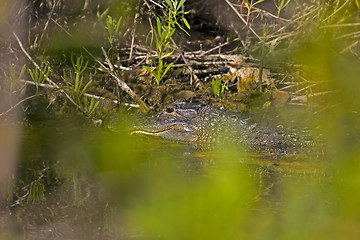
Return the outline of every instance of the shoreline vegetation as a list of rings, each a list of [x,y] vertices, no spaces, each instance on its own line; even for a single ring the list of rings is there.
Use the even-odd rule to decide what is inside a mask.
[[[2,24],[8,32],[3,38],[2,91],[19,96],[19,100],[1,108],[1,116],[7,115],[14,109],[29,99],[35,100],[38,93],[46,95],[52,106],[70,104],[86,117],[95,116],[102,118],[103,111],[97,105],[99,101],[111,108],[108,103],[123,104],[130,106],[138,106],[141,112],[155,111],[177,99],[195,99],[236,110],[250,111],[254,108],[289,105],[312,108],[336,94],[339,89],[329,86],[328,65],[331,59],[338,58],[356,57],[357,1],[349,1],[324,4],[311,2],[301,4],[294,1],[288,11],[286,7],[292,1],[276,1],[272,3],[261,1],[243,1],[239,4],[225,1],[223,13],[215,17],[212,7],[221,4],[217,1],[210,1],[203,14],[199,14],[199,4],[168,0],[160,4],[145,1],[138,6],[133,2],[100,4],[86,0],[82,9],[79,5],[71,12],[65,11],[72,6],[64,1],[45,1],[41,4],[31,1],[17,10],[24,15],[13,22],[4,20]],[[28,29],[21,29],[28,38],[21,40],[16,32],[17,27],[26,22]],[[74,63],[75,59],[81,59],[86,64],[81,72]],[[55,104],[59,91],[66,100]],[[36,71],[40,73],[37,80],[32,73]],[[14,63],[21,58],[25,65]],[[123,12],[116,12],[124,4]],[[311,51],[315,57],[309,57]]]
[[[358,0],[197,0],[79,0],[1,0],[0,7],[0,239],[248,239],[354,239],[358,239],[359,198],[360,94],[360,44],[359,40],[360,8]],[[264,125],[289,128],[302,127],[325,141],[326,149],[315,157],[300,153],[276,158],[248,152],[236,145],[226,144],[207,149],[188,144],[129,134],[129,126],[141,121],[179,99],[219,106],[234,111],[258,114]]]

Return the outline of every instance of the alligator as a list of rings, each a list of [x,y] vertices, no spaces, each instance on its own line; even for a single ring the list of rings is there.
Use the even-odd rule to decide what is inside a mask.
[[[280,124],[266,124],[265,122],[278,121],[273,119],[262,121],[256,118],[254,114],[237,111],[231,111],[222,107],[213,106],[200,102],[187,102],[182,100],[178,100],[169,105],[152,117],[152,120],[147,122],[140,130],[133,131],[133,133],[157,136],[177,141],[186,142],[198,143],[202,144],[207,143],[213,144],[220,143],[239,143],[247,149],[263,152],[278,153],[296,153],[299,149],[304,147],[308,141],[299,141],[299,134],[295,133],[292,129],[287,128]]]

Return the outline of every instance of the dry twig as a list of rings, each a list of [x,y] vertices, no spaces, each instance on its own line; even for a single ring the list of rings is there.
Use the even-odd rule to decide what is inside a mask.
[[[48,77],[46,78],[47,82],[48,82],[52,85],[56,87],[59,91],[65,95],[67,99],[79,109],[81,109],[81,108],[70,96],[67,92],[61,89],[60,89],[59,85],[58,85],[54,82]],[[32,58],[27,52],[23,46],[20,40],[14,31],[13,34],[17,41],[21,49],[26,56],[40,72],[41,70],[41,68],[39,66]]]
[[[91,57],[116,80],[118,84],[124,92],[125,91],[140,107],[140,111],[146,113],[150,111],[149,107],[146,104],[141,98],[137,96],[135,92],[123,81],[117,77],[115,73],[113,72],[108,68],[101,62],[89,51],[84,47],[81,48]],[[53,19],[52,19],[66,34],[72,38],[74,37],[65,29]]]
[[[254,29],[250,28],[252,27],[248,25],[246,21],[230,2],[229,0],[224,0],[236,14],[240,19],[249,29],[261,42],[264,42],[262,38],[256,33]]]
[[[26,101],[37,96],[41,96],[41,94],[35,94],[37,95],[32,95],[21,100],[19,102],[12,106],[6,111],[2,113],[0,113],[0,117],[4,116],[6,115],[21,104]]]
[[[115,104],[121,104],[116,100],[110,99],[100,96],[92,94],[86,93],[82,94],[87,97],[97,99],[95,100],[100,100],[107,101],[111,102]],[[39,84],[40,87],[43,87],[49,89],[56,89],[56,87],[50,84]],[[140,106],[136,104],[124,103],[120,103],[123,105],[127,107],[130,107],[139,108]],[[35,83],[31,81],[23,80],[20,81],[23,82],[25,84],[35,85]]]

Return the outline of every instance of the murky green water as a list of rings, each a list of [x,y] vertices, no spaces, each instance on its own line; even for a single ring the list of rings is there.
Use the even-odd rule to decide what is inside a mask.
[[[21,136],[21,150],[16,174],[4,201],[0,222],[0,229],[6,239],[187,239],[232,239],[237,236],[246,236],[252,232],[249,228],[265,215],[274,213],[280,216],[292,199],[293,194],[304,196],[311,195],[315,188],[317,193],[324,191],[329,181],[328,165],[323,160],[304,155],[294,155],[274,158],[263,154],[245,152],[240,146],[223,146],[209,148],[182,143],[171,142],[158,138],[129,134],[128,124],[120,122],[115,131],[102,127],[96,127],[81,119],[36,121],[23,129]]]

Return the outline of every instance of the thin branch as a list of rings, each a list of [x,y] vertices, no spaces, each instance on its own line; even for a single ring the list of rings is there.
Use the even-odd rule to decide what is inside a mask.
[[[291,98],[291,101],[295,101],[306,102],[308,98],[316,97],[325,95],[330,94],[334,94],[340,92],[335,90],[333,91],[327,91],[315,93],[307,95],[297,96]]]
[[[4,116],[6,115],[21,104],[26,101],[37,96],[41,96],[43,94],[35,94],[37,95],[32,95],[23,99],[17,103],[15,105],[11,107],[6,111],[4,113],[0,113],[0,117]]]
[[[107,54],[104,48],[102,46],[101,49],[105,57],[105,61],[106,61],[110,69],[110,71],[114,72],[112,71],[114,71],[114,67],[110,60],[110,59]]]
[[[254,7],[253,8],[262,12],[265,14],[270,16],[278,20],[285,21],[285,22],[289,22],[292,20],[284,18],[283,18],[273,14],[267,11],[260,8]]]
[[[205,51],[198,56],[201,57],[210,53],[215,50],[227,45],[236,41],[240,40],[240,38],[236,38],[232,40],[221,44],[217,46],[206,51]]]
[[[43,38],[45,32],[47,28],[51,18],[54,12],[56,6],[58,2],[58,0],[55,0],[55,1],[51,10],[49,14],[48,19],[46,23],[39,39],[38,44],[36,44],[36,41],[34,44],[35,46],[39,44],[39,46]]]
[[[118,100],[108,99],[104,97],[92,94],[86,93],[82,94],[87,97],[96,99],[97,100],[109,101],[115,104],[119,104]],[[56,87],[50,84],[39,84],[40,87],[51,89],[56,89]],[[123,105],[129,107],[139,108],[140,106],[136,104],[124,103],[120,103]],[[35,85],[33,86],[37,85],[32,81],[24,80],[19,80],[22,82],[26,84]]]
[[[27,52],[23,46],[20,40],[14,31],[13,34],[17,41],[21,49],[26,56],[40,72],[41,70],[41,68],[39,66],[32,58]],[[67,99],[79,109],[81,109],[81,107],[69,96],[67,92],[63,90],[58,90],[66,96]],[[60,89],[59,85],[58,85],[54,82],[48,77],[46,78],[47,82],[48,82],[52,85],[59,89]]]
[[[313,87],[317,86],[319,84],[316,83],[314,84],[312,84],[305,87],[296,91],[295,90],[295,94],[297,94],[305,90],[310,89]]]
[[[135,101],[140,105],[140,110],[146,113],[150,111],[149,107],[143,102],[129,86],[123,81],[117,77],[114,73],[115,72],[110,71],[110,69],[106,68],[100,61],[96,60],[114,79],[115,77],[115,79],[120,87]],[[103,53],[105,58],[109,58],[108,57],[104,49],[102,48]],[[91,53],[86,50],[89,53],[87,54],[91,54]],[[94,59],[96,59],[95,56]],[[85,49],[84,46],[83,48]]]
[[[346,1],[342,4],[344,5],[342,5],[337,9],[330,15],[321,22],[325,22],[329,19],[335,15],[350,2],[348,1],[350,0]]]
[[[185,57],[182,51],[179,51],[180,56],[183,60],[190,72],[190,80],[189,82],[191,86],[193,83],[193,77],[195,74],[193,72],[193,68],[189,65],[188,61]],[[173,45],[174,43],[175,48],[180,49],[176,43],[171,36],[170,39],[172,43]],[[165,28],[163,27],[162,27],[163,29]],[[197,77],[196,75],[195,78]]]
[[[295,85],[288,85],[279,89],[281,91],[283,91],[290,88],[298,86],[294,84]]]
[[[360,43],[359,41],[357,41],[353,43],[349,46],[348,46],[341,51],[340,50],[340,54],[344,54],[346,51],[350,50]]]
[[[314,13],[315,13],[316,16],[318,13],[318,9],[314,9],[304,14],[297,17],[295,15],[295,18],[293,19],[285,25],[277,30],[276,31],[274,34],[272,34],[268,35],[268,38],[276,38],[277,36],[275,33],[280,33],[294,24],[300,23],[300,25],[295,29],[297,30],[292,30],[292,32],[297,32],[298,29],[304,25],[303,21],[301,21],[301,20]],[[294,35],[292,34],[285,34],[288,35]],[[284,34],[279,35],[280,36]]]
[[[351,27],[360,26],[360,23],[347,23],[345,24],[335,24],[322,26],[319,28],[330,28],[345,27]]]
[[[276,19],[288,22],[292,21],[290,19],[286,19],[273,14],[263,9],[255,7],[253,7],[253,9],[258,10],[263,13],[272,17]],[[233,3],[234,6],[241,7],[241,4],[237,4]]]
[[[356,31],[358,32],[354,32],[347,34],[345,34],[336,38],[335,39],[337,40],[347,38],[356,38],[360,35],[360,31]]]
[[[82,45],[82,49],[91,57],[104,69],[114,78],[115,78],[118,84],[122,89],[124,91],[140,106],[140,111],[144,112],[146,113],[150,111],[149,107],[146,104],[141,98],[137,96],[135,92],[123,81],[117,77],[115,73],[113,72],[108,68],[101,62],[88,50],[84,47]],[[72,38],[74,37],[65,29],[53,19],[52,19],[56,24],[58,26],[69,36]]]
[[[224,0],[236,14],[240,19],[249,29],[261,42],[264,42],[262,38],[256,33],[254,29],[250,28],[252,27],[248,25],[246,21],[230,2],[229,0]]]
[[[135,15],[133,24],[133,28],[131,34],[131,45],[129,57],[129,62],[131,62],[133,50],[134,43],[135,39],[136,31],[137,19],[139,18],[140,14],[138,13],[139,11],[139,9],[138,9],[137,13]],[[138,4],[139,6],[137,7],[141,8],[140,7],[141,0],[139,0],[139,4]]]
[[[147,36],[150,34],[151,34],[150,46],[152,46],[153,42],[154,34],[154,30],[149,14],[148,17],[148,21],[151,29],[148,35],[147,33]],[[151,8],[149,4],[148,4],[146,0],[144,0],[145,5],[147,6],[150,11]],[[147,39],[148,37],[146,37],[146,41],[147,43]]]
[[[148,0],[157,6],[161,8],[163,8],[163,6],[152,0]]]
[[[57,89],[56,87],[50,84],[39,84],[38,86],[50,89]],[[35,86],[37,85],[32,81],[25,80],[21,80],[19,81],[27,85],[28,84]]]

